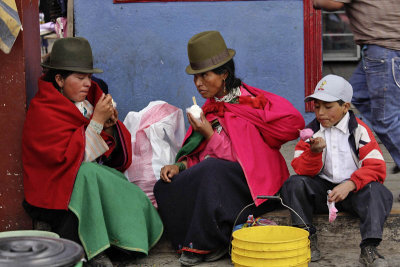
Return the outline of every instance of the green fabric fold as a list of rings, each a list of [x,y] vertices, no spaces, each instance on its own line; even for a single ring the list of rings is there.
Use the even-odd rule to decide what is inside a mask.
[[[189,137],[186,140],[184,144],[180,150],[178,152],[176,156],[175,162],[178,162],[179,159],[184,156],[188,155],[197,148],[204,139],[204,137],[198,132],[193,131]]]
[[[69,206],[69,209],[79,218],[79,236],[89,260],[112,245],[131,251],[141,252],[147,255],[150,248],[154,246],[161,237],[163,230],[163,225],[157,211],[153,206],[148,198],[140,188],[128,181],[122,173],[112,168],[94,163],[83,163],[81,166],[77,175]]]

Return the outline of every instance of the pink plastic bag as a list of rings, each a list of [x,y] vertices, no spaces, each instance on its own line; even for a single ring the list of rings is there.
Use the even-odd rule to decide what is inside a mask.
[[[337,210],[335,206],[335,202],[329,202],[327,199],[327,204],[329,212],[329,222],[331,223],[336,219],[338,210]],[[328,190],[328,194],[332,191],[330,190]],[[326,197],[329,198],[328,196]]]
[[[55,31],[58,38],[62,38],[67,37],[67,18],[63,17],[58,17],[56,20],[55,27]]]
[[[160,178],[160,171],[163,166],[175,163],[175,157],[182,144],[185,133],[184,120],[182,110],[163,101],[153,101],[145,108],[139,112],[129,112],[123,122],[131,134],[132,148],[133,154],[131,166],[124,172],[129,181],[140,187],[152,202],[155,207],[157,206],[153,192],[154,185]]]

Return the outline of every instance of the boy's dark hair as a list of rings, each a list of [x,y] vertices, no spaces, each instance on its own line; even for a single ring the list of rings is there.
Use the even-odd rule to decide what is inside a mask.
[[[342,100],[337,100],[339,101],[334,101],[332,102],[336,102],[341,106],[343,106],[346,102]],[[314,100],[315,100],[315,99],[314,98]]]
[[[235,67],[233,59],[232,59],[223,65],[212,70],[210,70],[216,74],[222,74],[227,73],[228,75],[225,81],[225,86],[227,91],[229,92],[233,89],[242,85],[242,81],[238,78],[235,75]]]
[[[342,100],[337,100],[339,101],[335,101],[341,106],[342,106],[347,102],[345,102]]]

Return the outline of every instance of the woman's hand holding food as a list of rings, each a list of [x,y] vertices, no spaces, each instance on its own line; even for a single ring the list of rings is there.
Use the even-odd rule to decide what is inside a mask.
[[[103,127],[106,128],[108,127],[106,126],[111,124],[114,125],[116,121],[116,119],[118,115],[112,103],[112,99],[111,95],[107,94],[107,95],[103,94],[98,101],[94,109],[92,120],[93,120],[105,126]],[[108,122],[110,119],[112,119],[112,121]]]
[[[189,123],[190,123],[193,129],[193,130],[198,132],[204,136],[206,140],[210,139],[211,137],[214,133],[214,131],[211,124],[205,117],[204,113],[201,113],[201,115],[200,120],[195,119],[190,113],[187,113]]]

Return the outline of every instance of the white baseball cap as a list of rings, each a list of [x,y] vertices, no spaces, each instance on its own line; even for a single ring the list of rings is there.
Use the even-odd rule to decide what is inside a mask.
[[[327,102],[334,102],[340,100],[347,102],[351,102],[352,97],[353,93],[353,89],[350,83],[343,78],[337,75],[329,74],[321,79],[316,86],[313,94],[308,96],[303,100],[306,102],[311,101],[315,99],[321,100]]]

